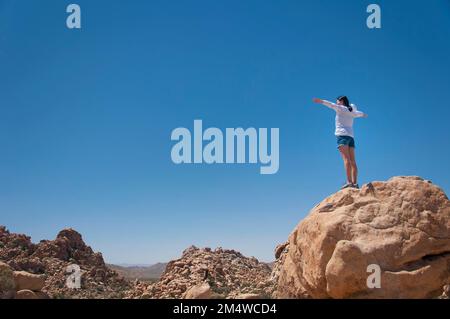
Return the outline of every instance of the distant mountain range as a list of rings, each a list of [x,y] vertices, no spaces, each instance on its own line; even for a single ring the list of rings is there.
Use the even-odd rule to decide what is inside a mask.
[[[120,264],[122,265],[107,264],[107,267],[115,271],[125,278],[129,280],[133,280],[137,279],[141,281],[149,281],[153,282],[159,279],[164,271],[168,263],[158,263],[153,265],[132,265]]]

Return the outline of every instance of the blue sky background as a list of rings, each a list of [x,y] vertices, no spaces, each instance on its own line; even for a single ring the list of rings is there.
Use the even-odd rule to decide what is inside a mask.
[[[357,159],[360,169],[360,181],[385,180],[394,175],[421,175],[449,191],[450,136],[448,91],[450,87],[450,1],[339,1],[335,0],[281,1],[162,1],[76,0],[82,7],[83,30],[68,30],[65,25],[67,0],[36,1],[0,0],[0,222],[14,232],[29,234],[34,241],[54,238],[60,229],[70,227],[77,229],[94,249],[102,252],[109,263],[150,263],[177,258],[188,245],[232,248],[265,261],[272,261],[275,244],[285,241],[291,231],[316,203],[337,190],[344,181],[343,166],[335,145],[333,111],[309,102],[314,96],[331,99],[341,94],[347,94],[370,117],[356,122]],[[259,165],[176,166],[170,160],[170,131],[181,126],[192,128],[194,119],[202,119],[205,127],[280,127],[280,169],[277,175],[259,175]],[[366,26],[366,6],[374,2],[382,6],[382,30],[369,30]]]

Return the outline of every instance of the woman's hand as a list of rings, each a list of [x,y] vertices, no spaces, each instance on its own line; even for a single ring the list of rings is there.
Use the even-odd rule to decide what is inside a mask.
[[[314,103],[321,104],[323,103],[323,100],[318,98],[314,98],[313,101]]]

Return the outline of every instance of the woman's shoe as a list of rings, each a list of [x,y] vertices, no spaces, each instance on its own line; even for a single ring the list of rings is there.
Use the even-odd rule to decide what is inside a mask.
[[[353,184],[351,183],[348,183],[344,184],[341,188],[341,190],[351,187],[353,187]]]
[[[352,184],[351,187],[357,189],[359,189],[359,185],[357,184]]]

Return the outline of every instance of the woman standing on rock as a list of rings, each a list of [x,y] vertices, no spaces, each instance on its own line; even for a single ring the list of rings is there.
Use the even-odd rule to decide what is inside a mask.
[[[355,158],[355,144],[353,132],[353,119],[359,117],[366,118],[369,116],[362,112],[358,111],[354,104],[350,104],[349,99],[345,96],[341,96],[337,98],[337,102],[333,103],[322,99],[314,98],[312,102],[324,105],[336,111],[336,121],[335,119],[336,127],[335,134],[337,138],[338,147],[343,159],[347,177],[347,181],[341,189],[350,187],[355,188],[359,188],[357,180],[358,171]]]

